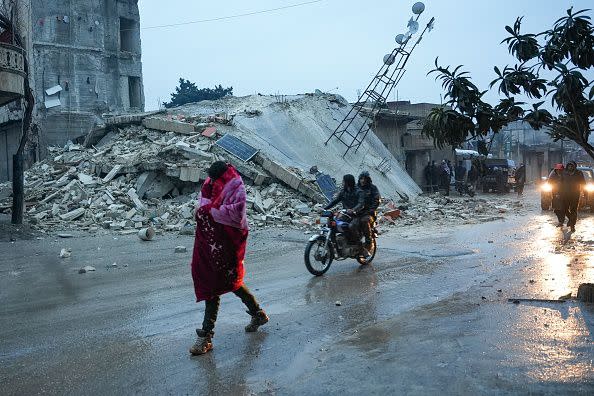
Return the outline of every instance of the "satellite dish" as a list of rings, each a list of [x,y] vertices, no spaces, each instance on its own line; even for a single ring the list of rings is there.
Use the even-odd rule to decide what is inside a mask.
[[[419,27],[419,23],[416,21],[411,20],[408,24],[409,30],[409,32],[411,35],[416,33],[418,31]]]
[[[399,44],[403,44],[406,40],[405,35],[403,34],[399,34],[395,37],[395,41]]]
[[[395,56],[391,54],[387,54],[383,57],[383,61],[385,65],[392,65],[395,61]]]
[[[420,2],[416,2],[412,7],[412,12],[417,15],[420,15],[425,10],[425,6],[424,3]]]

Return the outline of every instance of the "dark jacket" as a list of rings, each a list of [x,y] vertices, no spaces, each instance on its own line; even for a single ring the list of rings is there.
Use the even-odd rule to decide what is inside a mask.
[[[521,185],[525,184],[526,180],[526,170],[525,166],[520,166],[516,171],[515,176],[515,180],[517,184],[521,184]]]
[[[578,199],[581,193],[581,189],[585,186],[586,182],[582,172],[578,170],[576,170],[572,173],[567,172],[567,169],[563,174],[561,180],[561,192],[562,196],[568,198]]]
[[[335,206],[339,203],[342,203],[343,209],[352,209],[356,206],[363,203],[363,195],[356,186],[355,189],[351,190],[342,189],[331,202],[327,204],[324,208],[326,210],[330,209]]]
[[[460,165],[455,168],[455,180],[458,181],[463,181],[466,175],[466,171],[467,172],[465,167]]]
[[[364,187],[358,185],[358,189],[362,195],[362,199],[361,203],[356,206],[353,210],[357,216],[362,216],[367,215],[376,216],[376,211],[380,204],[381,197],[378,188],[373,184],[369,184]]]

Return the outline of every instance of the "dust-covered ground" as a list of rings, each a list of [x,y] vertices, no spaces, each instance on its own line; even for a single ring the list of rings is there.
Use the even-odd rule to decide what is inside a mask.
[[[272,319],[255,334],[246,334],[242,327],[250,320],[239,300],[230,294],[223,297],[214,340],[215,349],[206,356],[190,357],[188,351],[202,318],[203,304],[195,304],[189,267],[193,237],[164,234],[147,243],[132,235],[92,235],[74,232],[71,239],[44,236],[0,242],[0,377],[5,394],[367,394],[593,394],[594,390],[594,308],[575,300],[543,302],[576,293],[579,283],[594,281],[594,218],[583,213],[575,234],[554,227],[553,215],[539,211],[536,193],[523,198],[521,210],[502,211],[501,219],[469,225],[463,221],[402,223],[380,236],[378,253],[372,265],[362,268],[354,261],[335,262],[323,277],[312,277],[303,266],[303,250],[309,234],[279,227],[252,232],[246,262],[246,282]],[[57,256],[62,248],[71,248],[72,257],[61,259]],[[97,270],[79,275],[79,268],[91,265]],[[175,246],[187,246],[187,253],[174,253]],[[524,299],[518,305],[507,300]]]

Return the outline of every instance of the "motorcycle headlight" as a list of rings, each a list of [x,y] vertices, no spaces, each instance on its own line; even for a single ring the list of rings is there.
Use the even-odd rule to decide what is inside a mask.
[[[552,186],[551,184],[547,182],[548,183],[544,183],[541,188],[543,192],[551,192],[552,190]]]
[[[585,187],[585,191],[590,192],[594,192],[594,183],[587,183]]]

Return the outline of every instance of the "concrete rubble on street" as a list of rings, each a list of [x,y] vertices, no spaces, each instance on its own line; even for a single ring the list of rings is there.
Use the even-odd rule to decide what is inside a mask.
[[[320,146],[331,131],[327,126],[344,107],[339,97],[332,95],[321,96],[301,95],[293,98],[282,106],[267,97],[226,98],[218,101],[206,101],[181,107],[168,112],[153,112],[140,115],[114,117],[90,133],[83,145],[70,142],[63,147],[51,147],[49,156],[26,172],[26,216],[31,228],[43,232],[70,230],[96,232],[103,230],[124,234],[136,232],[146,227],[152,227],[158,232],[178,232],[185,235],[194,234],[193,217],[201,183],[206,179],[208,166],[215,160],[223,160],[233,164],[245,179],[248,198],[248,220],[251,228],[274,227],[295,227],[308,232],[317,227],[318,211],[326,201],[310,169],[321,169],[339,182],[343,172],[357,173],[357,169],[350,169],[359,161],[358,167],[367,164],[384,198],[379,219],[380,226],[406,225],[426,221],[455,221],[468,222],[493,220],[517,204],[507,200],[498,208],[481,199],[448,198],[437,195],[416,197],[420,191],[405,172],[396,163],[391,170],[382,173],[372,167],[386,153],[372,144],[378,138],[370,134],[370,145],[365,154],[357,153],[347,162],[342,157],[342,149],[329,146],[323,149],[303,146],[299,141],[310,140],[312,145]],[[256,148],[257,152],[249,161],[242,161],[214,143],[219,137],[229,133],[236,135]],[[11,196],[5,193],[0,199],[0,212],[9,212],[11,205]],[[320,118],[320,125],[311,125],[312,114]],[[291,118],[285,120],[287,109],[293,110]],[[0,192],[10,188],[6,183],[0,186]],[[303,130],[313,131],[310,136],[302,136]],[[294,126],[298,114],[302,125]],[[275,128],[286,131],[280,136]]]

